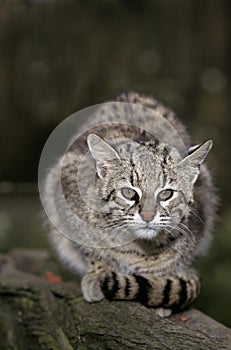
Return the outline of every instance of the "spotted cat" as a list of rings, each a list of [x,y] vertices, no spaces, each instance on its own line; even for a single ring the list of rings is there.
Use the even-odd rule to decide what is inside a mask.
[[[208,141],[197,146],[193,145],[190,136],[181,122],[171,110],[155,99],[133,92],[128,92],[120,95],[108,104],[99,107],[92,118],[85,122],[77,139],[72,142],[66,153],[50,170],[45,181],[45,190],[46,204],[50,214],[49,234],[51,242],[63,262],[67,264],[82,277],[81,284],[84,299],[89,302],[96,302],[106,298],[110,300],[132,300],[154,308],[162,316],[169,316],[172,311],[179,311],[193,302],[200,293],[200,279],[194,266],[199,256],[205,252],[210,241],[214,218],[216,199],[210,174],[203,162],[212,146],[212,141]],[[164,127],[160,127],[153,115],[161,116]],[[177,138],[182,141],[179,147],[175,145]],[[175,132],[174,136],[169,135],[171,127]],[[134,115],[134,109],[138,107],[138,112]],[[57,188],[61,185],[62,193]],[[121,119],[121,113],[126,117]]]

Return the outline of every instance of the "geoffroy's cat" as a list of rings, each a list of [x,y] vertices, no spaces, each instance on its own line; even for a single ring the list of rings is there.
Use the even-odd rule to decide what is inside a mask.
[[[89,302],[95,302],[106,298],[110,300],[134,300],[150,307],[154,307],[161,316],[168,316],[173,311],[178,311],[193,302],[200,292],[200,279],[194,266],[198,257],[206,251],[211,235],[213,225],[216,200],[210,174],[203,162],[212,146],[212,140],[195,146],[184,126],[171,110],[155,99],[133,92],[127,92],[120,95],[114,100],[99,107],[92,118],[83,125],[81,134],[74,140],[65,154],[49,171],[45,181],[44,189],[46,205],[50,214],[49,233],[52,244],[62,261],[66,263],[82,277],[81,286],[84,299]],[[185,147],[185,153],[174,145],[178,136]],[[155,115],[159,116],[164,122],[161,128]],[[171,127],[175,132],[174,136],[169,135]],[[58,191],[59,185],[63,191]]]

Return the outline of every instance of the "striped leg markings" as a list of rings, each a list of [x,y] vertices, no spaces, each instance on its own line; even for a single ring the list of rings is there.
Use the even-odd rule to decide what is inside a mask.
[[[125,283],[126,281],[125,288],[125,297],[128,298],[130,294],[131,287],[131,283],[128,277],[125,277]]]
[[[166,284],[164,288],[163,295],[163,303],[162,301],[163,306],[166,305],[168,305],[170,300],[170,296],[172,285],[172,281],[169,279],[167,279]]]
[[[102,283],[101,282],[101,287],[102,291],[107,299],[110,300],[112,300],[116,298],[118,290],[119,290],[119,282],[117,276],[118,275],[114,272],[111,272],[110,276],[106,275]]]
[[[138,275],[134,275],[135,280],[138,286],[138,290],[135,299],[143,304],[148,304],[149,298],[149,291],[150,291],[152,287],[150,283],[147,278]]]
[[[180,286],[179,298],[179,302],[178,302],[180,306],[183,306],[187,300],[188,296],[187,289],[187,283],[184,279],[180,278],[179,280]]]
[[[190,273],[190,277],[185,276],[183,277],[172,276],[168,278],[160,277],[154,277],[150,278],[147,276],[135,275],[123,275],[112,272],[108,272],[101,282],[101,289],[106,298],[110,300],[116,299],[123,300],[134,300],[151,307],[157,307],[172,308],[176,310],[176,311],[182,309],[196,299],[200,290],[199,277],[195,274]]]
[[[142,300],[148,301],[147,290],[146,292],[146,287],[151,287],[148,282],[147,279],[141,276],[125,275],[118,274],[114,272],[108,272],[104,277],[101,282],[101,288],[104,295],[108,300],[118,299],[121,300],[136,300],[142,302]]]

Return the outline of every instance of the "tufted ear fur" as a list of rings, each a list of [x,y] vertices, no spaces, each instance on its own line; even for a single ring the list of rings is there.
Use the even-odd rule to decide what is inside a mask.
[[[188,169],[189,174],[190,176],[189,180],[191,183],[195,183],[200,171],[200,166],[204,161],[208,154],[208,153],[212,147],[213,143],[210,139],[202,144],[195,146],[191,147],[188,152],[188,156],[185,157],[177,166],[181,169]]]
[[[98,136],[94,134],[89,134],[87,139],[88,147],[93,158],[95,159],[96,163],[96,169],[98,174],[100,178],[104,177],[108,168],[111,164],[113,160],[120,160],[120,158],[117,152],[106,142]]]

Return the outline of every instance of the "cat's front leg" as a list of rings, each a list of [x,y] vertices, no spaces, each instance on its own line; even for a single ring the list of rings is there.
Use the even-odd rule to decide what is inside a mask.
[[[105,297],[102,291],[101,286],[102,280],[104,280],[106,273],[107,268],[103,263],[99,262],[90,261],[89,263],[88,270],[87,274],[85,274],[81,281],[81,286],[83,297],[86,301],[91,302],[97,302],[101,300]]]
[[[101,288],[106,298],[110,300],[116,299],[135,300],[147,306],[156,308],[158,314],[162,316],[169,316],[171,309],[178,311],[192,303],[198,295],[200,291],[200,281],[197,273],[194,269],[190,269],[183,274],[179,276],[160,277],[150,276],[128,275],[123,275],[113,272],[107,273],[101,283]]]
[[[122,275],[116,272],[111,270],[103,261],[90,261],[88,265],[88,271],[82,279],[81,284],[82,293],[85,300],[89,302],[96,302],[101,300],[106,297],[106,299],[110,300],[117,299],[134,300],[136,296],[136,288],[134,288],[134,277]]]
[[[108,300],[118,299],[125,300],[136,300],[145,303],[146,305],[150,302],[145,296],[146,292],[146,288],[149,288],[149,284],[145,283],[146,279],[140,276],[123,275],[115,273],[114,271],[110,271],[105,275],[100,277],[101,283],[101,289]],[[169,308],[158,307],[160,308],[155,308],[156,313],[161,317],[168,317],[172,314],[172,310]],[[141,284],[143,284],[143,288],[139,289]]]

